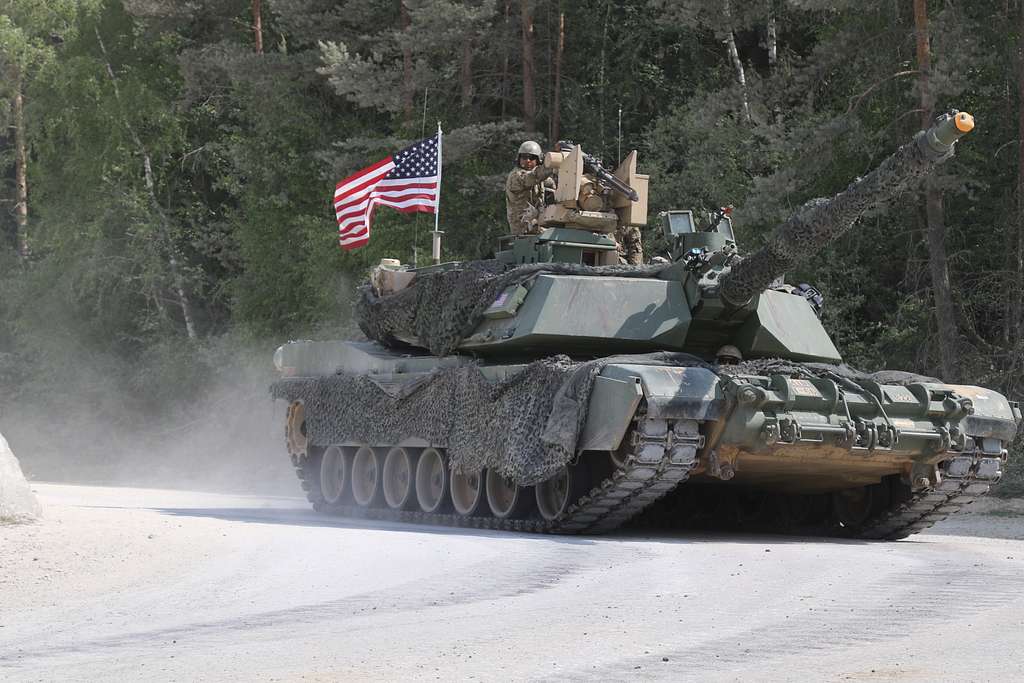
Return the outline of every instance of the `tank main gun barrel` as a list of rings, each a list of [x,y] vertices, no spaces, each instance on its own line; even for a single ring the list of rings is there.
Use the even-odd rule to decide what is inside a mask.
[[[719,292],[726,302],[737,307],[747,304],[753,296],[769,287],[774,280],[820,250],[846,232],[867,209],[896,195],[929,173],[940,163],[953,156],[955,143],[973,129],[974,121],[970,114],[953,110],[937,119],[929,129],[920,132],[868,174],[853,181],[847,188],[830,199],[819,198],[810,200],[785,222],[777,226],[765,245],[755,253],[741,260],[721,276]]]

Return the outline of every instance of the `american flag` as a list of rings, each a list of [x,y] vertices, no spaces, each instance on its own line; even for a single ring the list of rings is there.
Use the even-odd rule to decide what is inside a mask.
[[[334,195],[334,206],[339,229],[339,245],[347,251],[363,246],[368,242],[373,211],[377,205],[388,206],[407,213],[415,212],[436,213],[439,200],[440,162],[440,130],[436,136],[422,140],[344,179],[337,184]]]

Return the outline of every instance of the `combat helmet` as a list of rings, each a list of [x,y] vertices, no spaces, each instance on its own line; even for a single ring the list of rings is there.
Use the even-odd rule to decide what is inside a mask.
[[[529,155],[535,156],[539,161],[543,156],[543,152],[541,146],[535,141],[529,140],[522,143],[518,149],[517,156]]]
[[[716,361],[720,364],[737,364],[742,362],[743,358],[741,353],[738,348],[733,345],[727,344],[720,347],[716,353]]]

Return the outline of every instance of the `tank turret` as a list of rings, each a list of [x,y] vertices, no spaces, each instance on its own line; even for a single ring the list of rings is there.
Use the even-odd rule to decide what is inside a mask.
[[[955,142],[974,127],[971,115],[954,111],[944,115],[867,174],[830,199],[812,199],[777,228],[765,246],[748,257],[739,256],[729,209],[708,217],[699,228],[692,211],[670,211],[662,214],[666,233],[675,243],[672,263],[618,268],[614,241],[609,234],[616,226],[646,223],[647,176],[637,174],[634,151],[616,169],[613,182],[599,180],[608,174],[576,144],[547,155],[544,163],[558,169],[559,183],[552,202],[538,214],[539,234],[507,239],[490,266],[458,264],[404,273],[399,288],[364,288],[359,317],[362,328],[373,340],[422,347],[440,356],[458,350],[486,356],[517,356],[551,352],[584,355],[605,352],[685,351],[712,360],[722,345],[734,345],[745,358],[773,357],[804,361],[837,362],[842,358],[817,317],[821,299],[816,290],[776,286],[780,276],[845,232],[868,208],[899,193],[953,154]],[[396,291],[409,284],[411,291]]]
[[[744,306],[759,292],[766,289],[778,278],[846,232],[867,209],[896,195],[927,174],[937,165],[953,155],[955,143],[973,129],[974,122],[970,114],[954,110],[938,118],[932,127],[918,134],[868,174],[852,182],[847,188],[830,199],[814,199],[803,205],[794,215],[778,226],[760,250],[736,263],[719,276],[719,290],[723,299],[734,307]]]

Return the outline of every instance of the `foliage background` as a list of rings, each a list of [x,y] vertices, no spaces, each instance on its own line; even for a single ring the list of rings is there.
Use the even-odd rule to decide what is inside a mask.
[[[32,474],[53,478],[68,474],[68,443],[89,477],[162,481],[195,463],[240,458],[250,475],[226,469],[218,481],[242,485],[272,471],[280,455],[266,425],[279,422],[264,394],[273,348],[287,339],[353,336],[350,308],[354,287],[378,258],[422,259],[429,249],[430,218],[379,213],[370,247],[349,254],[337,249],[329,201],[334,181],[443,125],[446,133],[442,216],[446,259],[482,258],[505,230],[501,188],[515,148],[527,136],[549,143],[557,130],[608,160],[635,148],[652,180],[652,210],[732,206],[743,246],[756,247],[772,226],[810,197],[831,195],[876,164],[919,128],[921,110],[912,0],[870,3],[776,0],[729,4],[720,0],[602,0],[586,3],[532,0],[262,0],[262,52],[256,51],[252,1],[213,0],[161,3],[150,0],[0,0],[0,69],[21,74],[28,153],[30,259],[16,254],[15,173],[11,77],[0,88],[0,170],[0,425]],[[979,126],[935,181],[944,195],[947,259],[957,316],[955,380],[985,385],[1020,397],[1023,359],[1019,305],[1024,277],[1024,199],[1020,196],[1022,0],[928,2],[935,108],[969,110]],[[890,367],[941,375],[923,197],[909,193],[865,217],[857,228],[790,278],[817,284],[827,296],[826,324],[849,363],[868,369]],[[523,61],[532,61],[536,111],[527,111]],[[196,335],[188,336],[175,278],[189,298]],[[532,46],[523,41],[523,12],[532,16]],[[727,45],[731,36],[744,74],[742,85]],[[1024,475],[1016,463],[1010,490],[1024,491]],[[564,53],[558,68],[559,19],[564,19]],[[144,158],[151,159],[153,192],[147,190]],[[656,251],[658,230],[651,224],[646,244]]]

